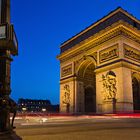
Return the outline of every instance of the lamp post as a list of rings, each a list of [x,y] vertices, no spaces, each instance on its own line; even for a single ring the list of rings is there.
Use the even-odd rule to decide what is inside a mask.
[[[9,97],[11,92],[10,81],[11,62],[13,61],[12,56],[18,55],[18,43],[14,29],[13,25],[10,22],[10,0],[0,0],[0,139],[5,139],[12,140],[19,139],[19,137],[17,137],[13,131],[11,126],[10,123],[10,111],[11,107],[10,102],[10,97]]]

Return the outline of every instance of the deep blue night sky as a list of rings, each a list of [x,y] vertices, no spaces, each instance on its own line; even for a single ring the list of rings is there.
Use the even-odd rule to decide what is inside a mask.
[[[115,9],[120,6],[139,19],[140,19],[140,0],[11,0],[11,21],[14,25],[15,30],[18,38],[19,46],[19,53],[18,57],[14,57],[14,61],[12,63],[11,79],[12,91],[11,96],[16,100],[19,98],[47,99],[50,99],[53,104],[59,103],[59,61],[55,58],[59,53],[59,48],[60,44],[71,37],[90,25],[109,13],[111,11]]]

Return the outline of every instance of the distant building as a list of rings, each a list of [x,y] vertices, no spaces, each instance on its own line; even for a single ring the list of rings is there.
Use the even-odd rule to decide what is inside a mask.
[[[59,105],[52,105],[50,101],[51,100],[44,100],[30,99],[26,99],[20,98],[18,101],[18,111],[21,112],[58,112],[59,110]]]

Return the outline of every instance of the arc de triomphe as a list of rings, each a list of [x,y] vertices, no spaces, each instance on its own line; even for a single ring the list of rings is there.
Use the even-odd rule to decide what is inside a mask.
[[[100,20],[90,26],[78,34],[71,38],[65,42],[60,46],[61,52],[59,56],[57,57],[60,61],[60,112],[79,113],[87,113],[91,112],[96,113],[104,113],[127,112],[131,112],[135,111],[140,110],[140,21],[134,17],[126,11],[121,8],[118,8]]]

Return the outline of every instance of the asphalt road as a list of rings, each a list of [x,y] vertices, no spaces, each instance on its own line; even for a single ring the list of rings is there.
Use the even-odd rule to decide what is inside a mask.
[[[75,119],[67,120],[48,120],[48,122],[42,123],[17,123],[17,125],[16,132],[18,136],[22,137],[23,140],[140,140],[140,119],[136,118],[135,119],[131,118],[84,118],[80,119],[74,118]]]

